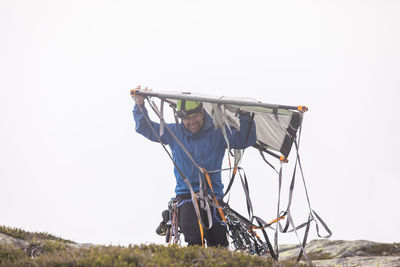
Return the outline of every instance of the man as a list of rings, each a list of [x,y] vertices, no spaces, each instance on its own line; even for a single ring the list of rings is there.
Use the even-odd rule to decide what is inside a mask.
[[[181,124],[167,124],[166,127],[168,127],[190,154],[196,163],[207,171],[220,170],[226,149],[226,142],[220,129],[215,129],[211,116],[204,110],[201,102],[178,100],[177,107],[177,114],[181,119]],[[175,193],[179,203],[178,218],[179,224],[188,245],[202,245],[203,241],[197,217],[191,198],[190,190],[176,167],[175,166],[174,171],[176,182]],[[199,191],[199,179],[200,171],[168,131],[164,130],[164,134],[160,137],[162,142],[170,147],[172,154],[173,160],[189,181],[195,193]],[[255,124],[251,123],[251,119],[248,113],[240,113],[240,131],[235,129],[226,130],[230,148],[240,149],[244,149],[255,144],[256,140],[256,133]],[[226,232],[226,227],[218,213],[214,207],[213,212],[212,226],[209,230],[205,231],[205,237],[208,246],[228,246],[228,242]],[[148,116],[147,111],[144,105],[144,97],[140,96],[135,96],[136,105],[133,110],[133,113],[136,125],[136,131],[152,141],[159,142],[145,117]],[[210,175],[213,191],[217,199],[222,200],[223,196],[223,185],[220,172],[211,172]],[[160,124],[151,121],[151,124],[156,133],[160,132]],[[204,211],[201,211],[201,218],[208,224]],[[207,189],[211,194],[211,188]],[[140,89],[139,85],[136,89]]]

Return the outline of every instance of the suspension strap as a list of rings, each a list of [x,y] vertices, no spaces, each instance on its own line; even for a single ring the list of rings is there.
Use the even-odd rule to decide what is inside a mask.
[[[226,114],[224,105],[212,103],[212,111],[214,115],[214,120],[215,128],[220,128],[223,136],[225,140],[228,151],[230,150],[229,140],[228,139],[226,130],[225,126],[227,126],[229,127],[227,127],[230,132],[232,132],[230,128],[227,119],[227,114]]]
[[[245,194],[246,200],[247,211],[249,216],[249,218],[251,221],[252,223],[253,219],[253,208],[249,193],[249,190],[247,178],[245,173],[242,168],[241,170],[243,171],[243,177],[240,170],[239,173],[239,175],[241,179],[242,186]]]
[[[277,212],[277,218],[281,217],[280,216],[280,197],[281,193],[282,177],[282,161],[280,165],[280,170],[278,176],[278,193]],[[275,227],[274,244],[276,255],[277,258],[279,258],[278,238],[278,234],[279,222],[278,222]]]
[[[301,173],[302,179],[304,186],[307,198],[308,205],[312,216],[313,217],[316,224],[317,234],[320,237],[325,238],[329,238],[332,234],[332,232],[327,225],[322,219],[311,207],[311,206],[308,194],[308,189],[307,191],[304,175],[303,170],[301,165],[300,158],[298,151],[298,146],[297,142],[295,142],[297,154],[297,156],[299,164],[299,168]],[[320,222],[324,228],[327,233],[327,235],[323,236],[320,233],[319,229],[318,222]],[[318,219],[316,221],[313,215]]]
[[[224,198],[227,195],[230,190],[235,178],[236,174],[240,169],[239,164],[243,155],[242,150],[238,149],[234,149],[234,166],[229,183],[227,188],[224,194]],[[230,158],[229,156],[231,153],[232,152],[228,150],[228,158],[230,163]],[[232,165],[230,164],[229,164],[230,166]]]
[[[311,267],[312,265],[312,263],[305,250],[305,247],[300,240],[294,223],[290,212],[288,212],[287,216],[289,221],[293,228],[296,236],[300,244],[301,249],[300,253],[302,253],[309,264]],[[299,259],[298,260],[302,257],[301,256],[297,258]]]
[[[203,168],[203,172],[207,180],[209,186],[211,190],[213,198],[215,202],[218,206],[218,211],[223,221],[227,224],[227,222],[224,214],[221,208],[220,207],[218,200],[215,195],[213,189],[210,177],[207,171]]]
[[[224,194],[224,197],[228,194],[233,184],[237,171],[241,169],[241,168],[235,165],[232,172],[232,176],[231,177],[227,188]]]
[[[166,122],[165,124],[164,115],[164,107],[165,99],[161,99],[160,110],[160,118],[161,116],[160,123],[160,135],[161,137],[164,133],[164,129]]]
[[[204,242],[204,232],[202,223],[200,218],[198,218],[198,223],[201,236],[202,247],[204,248],[205,247]]]
[[[161,139],[153,127],[150,121],[150,120],[140,105],[137,105],[139,109],[142,113],[154,135],[155,135],[158,141],[166,152],[176,168],[181,176],[185,183],[188,187],[191,193],[192,201],[195,211],[196,215],[198,219],[201,223],[203,226],[203,223],[201,219],[200,210],[198,204],[196,195],[189,181],[183,172],[176,163],[173,158],[169,151],[167,150],[166,146]],[[177,140],[176,136],[174,135],[167,125],[165,128],[166,128],[173,137]],[[149,101],[150,105],[152,104]],[[197,163],[196,166],[198,166]]]
[[[264,151],[260,149],[259,148],[259,152],[262,157],[262,158],[264,161],[265,162],[278,174],[278,172],[274,166],[266,159],[264,155]]]
[[[260,228],[262,229],[261,230],[263,234],[265,240],[267,244],[267,246],[271,255],[274,260],[278,260],[278,258],[274,251],[274,250],[270,241],[266,232],[264,228]],[[260,227],[262,227],[262,224],[261,220],[258,220],[261,218],[255,217],[257,222],[259,226]]]
[[[303,237],[303,241],[301,245],[302,248],[305,248],[307,241],[309,231],[310,227],[310,224],[312,217],[310,213],[309,216],[306,229],[305,228],[305,233]],[[303,251],[302,249],[299,253],[298,258],[297,256],[297,261],[300,261],[302,254],[303,256]]]
[[[169,128],[170,127],[165,127],[170,134],[177,143],[182,149],[184,152],[196,167],[201,171],[201,167],[195,162],[192,156],[185,147],[175,135]],[[149,101],[149,103],[154,112],[157,114],[160,119],[162,118],[160,117],[155,104]]]
[[[255,114],[253,111],[251,117],[249,124],[249,127],[247,131],[245,140],[245,144],[247,144],[248,139],[250,135],[251,129],[253,125]]]

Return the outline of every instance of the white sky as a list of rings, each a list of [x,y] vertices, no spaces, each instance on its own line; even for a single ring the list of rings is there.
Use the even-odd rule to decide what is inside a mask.
[[[152,143],[135,133],[131,111],[133,104],[128,92],[138,84],[147,85],[157,90],[180,90],[217,95],[254,97],[264,102],[294,105],[307,105],[311,110],[305,114],[301,148],[302,160],[312,206],[325,220],[334,232],[332,239],[365,239],[383,242],[400,242],[399,201],[400,176],[397,104],[400,92],[400,2],[396,1],[174,1],[36,1],[0,0],[0,201],[1,205],[0,224],[36,231],[43,231],[80,242],[107,244],[150,243],[163,243],[163,239],[154,234],[163,210],[174,193],[175,180],[171,163],[158,144]],[[276,214],[277,179],[255,151],[247,150],[243,164],[248,176],[256,214],[268,221]],[[298,176],[293,209],[296,222],[301,223],[307,216],[303,186]],[[246,214],[240,182],[236,181],[231,198],[232,207]],[[290,165],[285,170],[282,207],[286,206],[286,196],[291,176]],[[295,236],[291,234],[281,238],[282,242],[295,243]],[[314,227],[310,238],[316,238]]]

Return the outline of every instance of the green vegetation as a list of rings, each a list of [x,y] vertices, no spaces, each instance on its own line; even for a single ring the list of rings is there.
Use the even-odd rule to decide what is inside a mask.
[[[74,243],[74,242],[57,237],[47,233],[33,233],[29,232],[16,228],[8,227],[4,226],[0,226],[0,233],[3,233],[14,238],[22,239],[28,242],[32,241],[36,239],[43,240],[51,240],[65,242]]]
[[[272,259],[267,257],[253,256],[243,253],[230,251],[226,249],[218,248],[204,248],[196,246],[190,247],[181,247],[174,245],[169,246],[157,245],[131,245],[126,247],[122,246],[81,246],[73,242],[44,233],[32,233],[12,228],[1,226],[0,232],[12,237],[24,240],[26,245],[10,244],[5,245],[0,242],[0,266],[304,266],[292,261],[280,262],[276,263]]]

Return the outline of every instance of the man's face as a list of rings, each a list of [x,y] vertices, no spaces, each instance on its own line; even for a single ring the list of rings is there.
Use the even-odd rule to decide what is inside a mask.
[[[183,118],[182,120],[185,127],[185,128],[193,134],[194,134],[198,133],[201,129],[204,123],[204,113],[202,112],[198,113],[197,113],[189,117]]]

